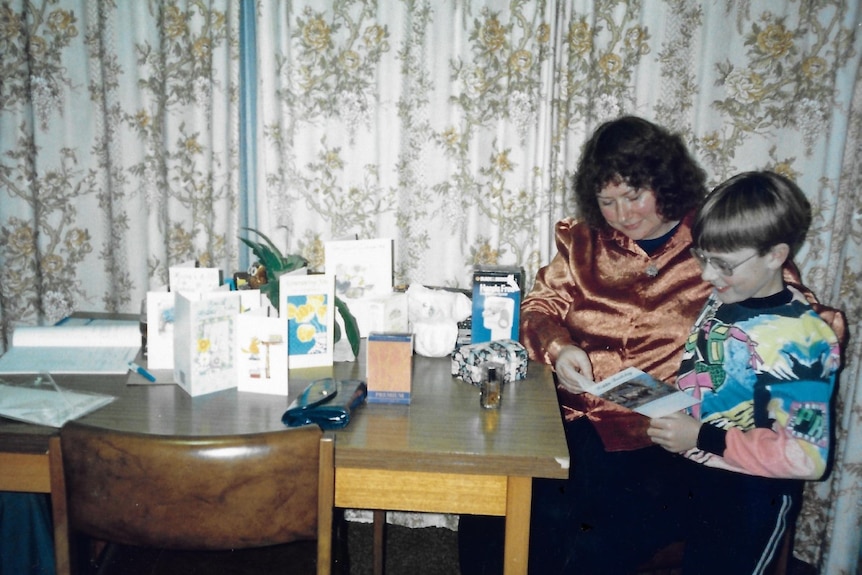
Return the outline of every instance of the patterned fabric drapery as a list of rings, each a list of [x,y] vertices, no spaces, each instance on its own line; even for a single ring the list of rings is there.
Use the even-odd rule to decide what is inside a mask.
[[[251,188],[240,194],[240,82],[240,0],[113,2],[109,0],[3,0],[0,4],[0,265],[0,324],[4,345],[15,325],[51,322],[76,309],[135,311],[146,289],[166,282],[166,266],[193,258],[231,273],[239,264],[241,226],[251,225],[322,267],[322,241],[351,234],[395,238],[397,282],[466,287],[474,263],[519,263],[531,275],[554,254],[552,224],[575,209],[567,191],[583,140],[600,122],[624,113],[639,114],[682,133],[714,184],[739,171],[766,167],[794,177],[815,205],[815,223],[798,260],[807,284],[827,303],[845,310],[854,337],[860,322],[862,148],[861,12],[852,0],[709,2],[674,0],[461,0],[452,2],[347,0],[256,1],[254,34],[241,49],[253,49],[257,80],[251,136],[257,148]],[[839,464],[826,482],[809,485],[795,553],[829,573],[853,573],[859,546],[862,454],[859,338],[851,337],[837,408]]]

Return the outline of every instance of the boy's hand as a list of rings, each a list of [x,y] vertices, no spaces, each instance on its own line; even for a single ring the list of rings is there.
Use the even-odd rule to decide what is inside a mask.
[[[697,446],[697,440],[701,425],[700,421],[681,411],[664,417],[651,419],[647,433],[653,442],[667,450],[676,453],[682,453]]]

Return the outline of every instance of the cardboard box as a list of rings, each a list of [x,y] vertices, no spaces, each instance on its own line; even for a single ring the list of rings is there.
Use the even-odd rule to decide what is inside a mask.
[[[521,268],[512,266],[475,266],[473,276],[471,344],[508,339],[517,341],[519,337],[520,306],[522,293],[522,283],[523,272]]]
[[[484,374],[484,366],[489,363],[499,364],[500,370],[499,375],[504,383],[508,383],[526,378],[528,359],[526,350],[519,342],[512,340],[500,340],[496,341],[461,346],[453,353],[451,365],[451,373],[467,382],[479,386]]]
[[[368,403],[384,403],[409,404],[411,400],[413,343],[413,335],[409,333],[397,333],[373,332],[368,334],[366,350],[366,373],[368,392],[367,399]]]

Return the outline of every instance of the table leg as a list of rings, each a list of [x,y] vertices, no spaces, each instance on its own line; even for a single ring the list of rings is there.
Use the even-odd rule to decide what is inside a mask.
[[[373,510],[373,575],[383,575],[385,571],[385,563],[386,511],[380,510]]]
[[[508,477],[505,536],[504,563],[504,575],[526,575],[528,566],[532,481],[531,477]]]

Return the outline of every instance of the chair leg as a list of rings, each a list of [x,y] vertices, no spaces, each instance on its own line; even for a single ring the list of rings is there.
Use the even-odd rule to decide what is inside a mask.
[[[56,571],[57,575],[72,575],[72,546],[70,542],[70,534],[68,522],[68,516],[65,481],[60,440],[59,435],[49,438],[49,448],[48,452],[51,489],[51,502],[54,527],[54,542]]]
[[[323,436],[320,441],[318,487],[318,521],[317,544],[317,575],[331,575],[333,554],[332,549],[335,477],[334,479],[334,439],[329,436]]]

